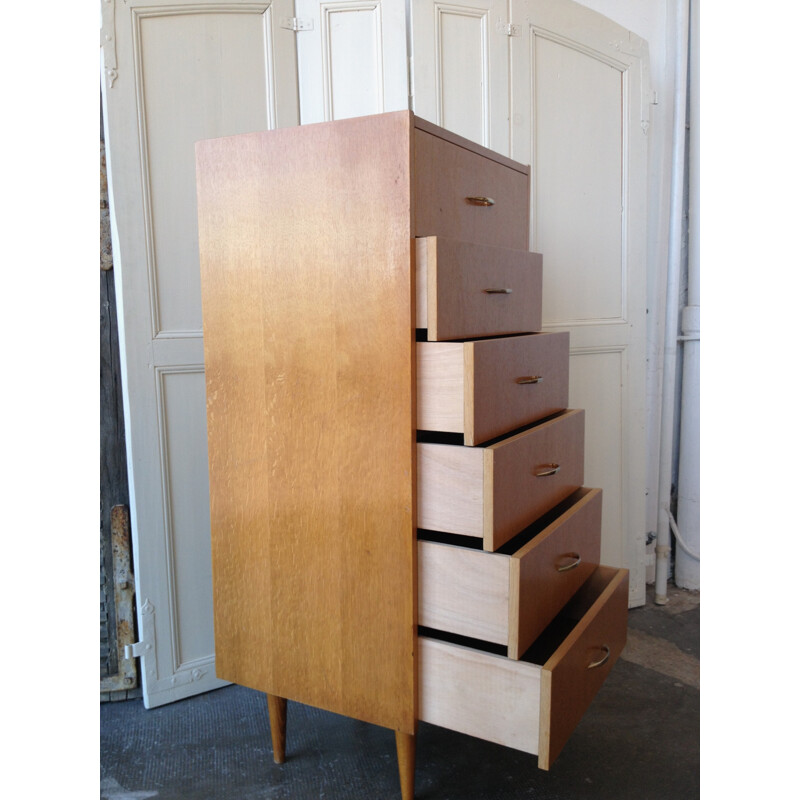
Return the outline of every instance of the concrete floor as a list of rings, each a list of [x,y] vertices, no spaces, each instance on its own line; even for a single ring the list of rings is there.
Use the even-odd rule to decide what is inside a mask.
[[[538,771],[536,757],[422,723],[417,738],[416,800],[581,800],[689,800],[699,797],[699,594],[670,587],[670,602],[661,608],[653,604],[651,586],[646,606],[630,611],[628,645],[550,772]],[[288,711],[287,762],[280,766],[273,764],[265,695],[239,686],[229,687],[148,711],[139,699],[101,704],[101,800],[365,800],[400,800],[393,732],[291,702]]]

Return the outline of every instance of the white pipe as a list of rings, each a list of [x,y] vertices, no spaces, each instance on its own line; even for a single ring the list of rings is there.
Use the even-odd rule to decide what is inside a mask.
[[[690,549],[682,537],[676,521],[671,513],[669,514],[670,526],[672,531],[680,548],[693,558],[699,561],[700,556]]]
[[[676,16],[677,25],[673,117],[672,169],[670,199],[670,216],[665,311],[664,348],[664,369],[662,387],[662,399],[656,556],[655,603],[661,605],[667,602],[667,583],[671,546],[669,521],[672,483],[673,445],[675,418],[676,363],[678,328],[678,300],[682,260],[683,200],[686,123],[688,30],[689,26],[689,0],[678,0]]]
[[[700,357],[700,273],[699,250],[699,181],[698,177],[699,147],[699,13],[699,0],[691,0],[690,46],[689,51],[689,213],[687,302],[682,314],[683,364],[679,465],[677,526],[682,533],[681,546],[675,553],[675,583],[680,587],[695,590],[700,588],[700,455],[699,451]]]

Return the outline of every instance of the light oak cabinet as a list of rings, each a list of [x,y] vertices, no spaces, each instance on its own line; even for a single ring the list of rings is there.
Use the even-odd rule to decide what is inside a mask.
[[[404,112],[199,142],[196,154],[207,395],[216,661],[218,677],[267,692],[275,760],[284,759],[287,698],[396,730],[402,798],[413,797],[414,735],[418,719],[538,754],[540,767],[549,767],[625,645],[628,573],[598,564],[601,491],[583,487],[584,411],[568,408],[568,336],[541,332],[542,257],[528,251],[529,169]]]

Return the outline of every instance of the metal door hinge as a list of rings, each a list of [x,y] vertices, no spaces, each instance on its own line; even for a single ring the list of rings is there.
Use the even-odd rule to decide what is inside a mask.
[[[659,100],[657,91],[652,91],[650,94],[650,104],[654,105],[658,105],[659,104]]]
[[[140,640],[132,644],[126,645],[124,651],[125,658],[141,658],[141,669],[150,685],[154,686],[158,676],[157,671],[155,628],[155,609],[149,599],[145,599],[139,614],[139,630]]]
[[[138,658],[143,656],[152,649],[152,645],[144,641],[140,641],[132,644],[125,645],[124,650],[124,655],[126,659]]]
[[[313,30],[313,19],[309,18],[290,17],[286,18],[281,18],[279,24],[281,28],[287,29],[296,32],[300,31]]]
[[[514,37],[521,36],[522,32],[522,27],[520,24],[516,24],[497,22],[497,31],[502,34],[507,36]]]

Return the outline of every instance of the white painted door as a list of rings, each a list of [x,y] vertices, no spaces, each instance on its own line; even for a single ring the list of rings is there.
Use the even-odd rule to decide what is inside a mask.
[[[645,598],[645,516],[646,244],[647,92],[648,54],[646,42],[602,16],[570,0],[510,0],[511,17],[521,30],[510,42],[513,83],[512,157],[532,167],[531,247],[544,254],[544,328],[571,332],[570,405],[586,409],[586,483],[604,490],[601,558],[604,563],[630,568],[630,605],[641,605]]]
[[[152,707],[220,686],[214,667],[205,392],[195,193],[194,143],[201,139],[298,123],[295,34],[279,24],[294,14],[291,0],[232,2],[225,0],[103,0],[102,79],[112,216],[117,299],[121,303],[120,332],[139,632],[145,706]]]
[[[406,40],[406,0],[345,0],[338,2],[322,2],[318,0],[296,0],[299,31],[297,37],[298,60],[300,80],[300,116],[302,124],[342,119],[400,110],[409,109],[408,62]]]
[[[504,32],[508,9],[506,0],[459,0],[455,2],[440,2],[436,0],[412,0],[414,112],[427,120],[505,155],[510,153],[509,107],[510,88],[508,39]]]
[[[646,157],[648,52],[645,42],[604,17],[571,0],[509,0],[508,5],[487,0],[461,0],[456,4],[433,0],[413,0],[414,112],[532,166],[531,248],[544,254],[544,328],[571,332],[570,406],[586,408],[586,484],[604,489],[602,544],[603,562],[631,569],[630,605],[643,604],[645,588],[645,473]]]

